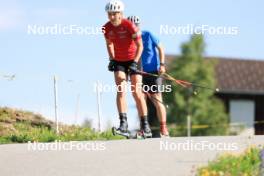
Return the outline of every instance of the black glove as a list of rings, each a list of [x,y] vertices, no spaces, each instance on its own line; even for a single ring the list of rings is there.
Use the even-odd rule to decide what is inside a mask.
[[[134,61],[130,64],[129,69],[131,73],[137,72],[138,68],[138,66],[137,62]]]
[[[108,66],[108,70],[112,72],[115,70],[115,61],[111,59],[109,62]]]

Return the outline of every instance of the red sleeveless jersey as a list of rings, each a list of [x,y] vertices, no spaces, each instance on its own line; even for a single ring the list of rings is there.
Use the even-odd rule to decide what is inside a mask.
[[[123,19],[120,25],[118,26],[113,26],[110,22],[106,23],[103,27],[105,31],[104,34],[105,38],[113,42],[114,48],[114,52],[115,58],[113,58],[114,60],[121,61],[130,61],[134,59],[136,54],[137,47],[135,41],[135,40],[139,40],[141,36],[137,27],[132,23],[129,20]]]

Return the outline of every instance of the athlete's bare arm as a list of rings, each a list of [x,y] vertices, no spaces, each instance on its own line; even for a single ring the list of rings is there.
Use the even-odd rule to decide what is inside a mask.
[[[106,41],[107,49],[109,56],[111,59],[115,58],[114,49],[114,45],[112,41],[107,39],[105,39]]]
[[[137,44],[137,49],[134,61],[137,62],[139,62],[143,49],[143,45],[141,37],[140,39],[136,40],[135,39],[136,46]]]
[[[163,63],[165,62],[165,56],[164,49],[162,45],[162,44],[159,43],[159,45],[157,47],[159,54],[160,62]]]
[[[165,54],[164,49],[161,43],[159,43],[157,47],[159,53],[160,63],[165,63]],[[160,67],[160,71],[159,69],[160,73],[165,73],[166,71],[166,70],[164,65],[161,65]]]

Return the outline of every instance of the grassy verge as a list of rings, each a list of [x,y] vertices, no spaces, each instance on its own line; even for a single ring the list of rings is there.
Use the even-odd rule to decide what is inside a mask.
[[[54,130],[44,126],[34,127],[32,127],[26,123],[15,123],[15,129],[20,132],[18,132],[0,137],[0,143],[25,143],[29,141],[46,142],[52,142],[56,140],[67,141],[77,141],[98,140],[104,140],[123,139],[123,137],[115,136],[113,136],[111,130],[108,130],[104,132],[100,133],[94,131],[89,128],[87,128],[76,126],[71,126],[63,127],[59,135],[58,136]]]
[[[261,158],[260,153],[260,149],[252,147],[250,148],[249,148],[243,153],[239,155],[227,154],[225,154],[221,156],[217,159],[215,161],[209,162],[208,166],[203,167],[198,169],[198,176],[259,176],[261,171],[260,172]]]
[[[49,120],[38,114],[33,113],[28,111],[13,109],[5,107],[0,107],[0,144],[13,143],[24,143],[29,141],[48,142],[52,142],[56,140],[67,141],[76,141],[99,140],[106,140],[121,139],[125,138],[118,136],[113,136],[111,130],[108,130],[104,132],[100,133],[97,132],[88,127],[74,126],[60,124],[60,133],[61,134],[57,135],[53,127],[55,126],[53,122]]]

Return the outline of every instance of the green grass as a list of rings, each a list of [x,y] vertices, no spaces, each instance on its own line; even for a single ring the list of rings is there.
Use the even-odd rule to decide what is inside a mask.
[[[220,175],[227,176],[256,176],[260,175],[260,166],[261,162],[260,153],[260,149],[254,147],[250,147],[252,148],[249,148],[243,153],[239,155],[226,154],[221,156],[217,159],[215,161],[209,162],[208,166],[204,167],[198,169],[198,176],[222,176]]]
[[[65,131],[62,131],[60,135],[59,135],[57,139],[63,141],[72,141],[72,140],[76,141],[93,140],[107,140],[120,139],[124,139],[124,137],[116,136],[113,135],[110,129],[104,132],[100,133],[96,132],[89,128],[80,127],[76,126],[71,126],[67,128],[66,127]]]
[[[55,131],[46,127],[32,127],[27,124],[29,123],[16,123],[15,126],[16,130],[20,132],[17,133],[8,135],[0,137],[0,143],[25,143],[29,141],[46,142],[52,142],[56,140],[65,141],[77,141],[98,140],[109,140],[120,139],[124,139],[123,137],[117,136],[113,136],[113,135],[110,129],[104,132],[100,133],[94,131],[89,128],[85,128],[77,126],[67,126],[61,129],[61,133],[57,135]]]
[[[88,127],[74,126],[60,124],[60,133],[57,135],[53,127],[54,123],[46,119],[40,115],[27,111],[18,110],[7,108],[0,108],[0,144],[13,143],[25,143],[29,141],[46,142],[52,142],[56,140],[67,141],[76,141],[99,140],[105,140],[124,139],[124,137],[117,136],[113,136],[111,130],[108,130],[104,132],[100,133],[97,132]]]

